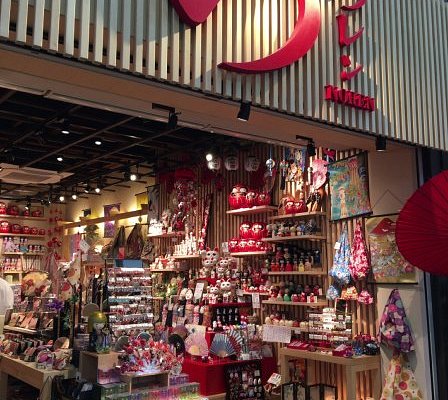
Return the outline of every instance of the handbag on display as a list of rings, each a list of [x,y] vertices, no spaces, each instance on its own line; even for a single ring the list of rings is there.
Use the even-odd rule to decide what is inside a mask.
[[[335,247],[336,251],[334,257],[333,266],[330,271],[329,274],[336,282],[339,286],[349,285],[351,278],[350,268],[349,270],[350,256],[351,252],[348,237],[347,227],[345,226],[341,235]]]
[[[370,266],[369,257],[365,240],[362,230],[361,224],[357,222],[352,243],[349,267],[352,278],[356,281],[366,278],[370,270]]]
[[[380,400],[394,400],[398,399],[409,400],[423,400],[423,396],[415,378],[415,376],[408,362],[403,358],[405,357],[401,354],[394,356],[391,361],[388,372],[385,378],[385,382]]]

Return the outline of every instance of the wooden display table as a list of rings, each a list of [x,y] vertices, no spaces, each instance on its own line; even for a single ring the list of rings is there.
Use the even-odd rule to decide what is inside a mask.
[[[133,393],[132,392],[138,389],[145,389],[157,387],[165,387],[169,386],[169,371],[160,371],[162,372],[146,373],[122,374],[121,377],[121,381],[127,383],[128,385],[129,392]]]
[[[282,383],[287,383],[286,380],[289,375],[288,361],[292,358],[298,358],[312,361],[329,363],[343,366],[344,370],[344,376],[346,387],[346,400],[356,400],[356,381],[356,372],[372,371],[373,398],[379,398],[381,389],[381,360],[380,355],[374,356],[363,356],[352,358],[345,358],[317,352],[312,352],[292,349],[285,347],[279,350],[280,366],[280,371],[282,378]]]
[[[26,362],[3,355],[0,357],[0,400],[7,400],[8,378],[11,376],[22,381],[39,390],[40,392],[39,400],[51,400],[51,395],[52,381],[55,376],[64,376],[64,378],[68,378],[73,375],[72,370],[61,370],[63,371],[38,369],[35,367],[35,363],[31,362]]]
[[[119,353],[115,352],[111,352],[106,354],[100,354],[93,352],[82,351],[80,355],[80,359],[79,370],[82,378],[90,382],[95,383],[104,383],[99,380],[99,374],[107,372],[111,370],[115,370],[118,364]],[[117,383],[119,380],[117,378]]]

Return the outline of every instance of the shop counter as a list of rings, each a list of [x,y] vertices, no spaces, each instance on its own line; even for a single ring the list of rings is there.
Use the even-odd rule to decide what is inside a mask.
[[[0,400],[7,400],[8,380],[9,376],[11,376],[26,383],[40,391],[40,400],[51,400],[52,381],[55,376],[62,376],[66,378],[72,377],[74,371],[68,369],[60,371],[56,370],[51,370],[39,369],[35,367],[35,363],[31,362],[26,362],[3,355],[0,357]]]
[[[292,349],[285,347],[279,350],[280,366],[280,371],[282,378],[282,383],[286,383],[289,371],[288,361],[293,358],[297,358],[311,361],[335,364],[343,366],[344,372],[344,376],[346,387],[346,395],[344,398],[348,400],[356,400],[356,373],[361,372],[372,371],[373,398],[379,398],[381,389],[381,360],[380,355],[374,356],[362,356],[351,358],[340,357],[329,354]],[[307,368],[307,376],[313,376],[309,372]]]

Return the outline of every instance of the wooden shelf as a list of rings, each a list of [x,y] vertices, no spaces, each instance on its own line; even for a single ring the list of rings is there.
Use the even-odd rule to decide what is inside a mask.
[[[208,307],[210,308],[229,307],[252,307],[252,303],[248,302],[242,303],[237,303],[231,302],[233,303],[223,303],[209,304]]]
[[[271,213],[277,211],[278,207],[274,206],[253,206],[255,207],[247,208],[243,208],[232,210],[228,210],[226,213],[230,215],[249,215],[265,213]]]
[[[13,327],[6,325],[5,325],[3,329],[6,330],[12,331],[13,332],[29,334],[33,334],[37,335],[39,331],[30,329],[18,327]]]
[[[244,290],[243,295],[247,295],[247,296],[258,293],[260,296],[261,297],[265,297],[269,296],[269,293],[263,292],[253,292],[245,291]]]
[[[176,255],[172,256],[177,260],[192,259],[200,259],[201,257],[201,255],[197,254],[194,255]]]
[[[147,235],[148,238],[169,238],[181,236],[185,235],[185,232],[183,231],[178,231],[176,232],[166,233],[158,235]]]
[[[3,252],[5,253],[0,253],[0,256],[9,256],[13,255],[24,256],[43,256],[46,254],[42,253],[22,252]]]
[[[300,235],[296,236],[275,237],[271,238],[263,238],[262,241],[264,242],[273,243],[277,243],[293,241],[300,241],[304,240],[315,241],[325,241],[326,237],[325,236],[317,235]]]
[[[309,332],[308,328],[293,327],[282,325],[267,324],[263,324],[263,327],[267,326],[268,327],[274,326],[276,327],[280,326],[279,327],[288,329],[292,331],[300,331],[300,333],[307,333]]]
[[[6,215],[2,214],[1,216],[0,214],[0,219],[7,219],[5,220],[13,219],[20,220],[39,221],[47,221],[47,218],[45,217],[38,217],[24,216],[20,216]]]
[[[265,251],[254,251],[252,252],[237,252],[231,253],[229,254],[233,257],[241,257],[258,256],[265,256],[269,253]]]
[[[287,306],[292,306],[313,307],[327,307],[329,302],[325,301],[320,301],[313,303],[304,302],[280,301],[265,300],[261,302],[264,304],[270,305]]]
[[[153,295],[152,300],[158,300],[162,301],[165,300],[165,297],[161,296],[154,296]]]
[[[173,272],[178,273],[187,271],[187,269],[150,269],[150,272],[153,273],[160,273]]]
[[[58,221],[58,225],[63,227],[65,229],[88,226],[111,221],[116,221],[140,216],[147,215],[148,210],[148,206],[142,206],[142,209],[138,210],[120,213],[106,217],[101,217],[95,218],[85,219],[75,222]]]
[[[40,239],[44,240],[45,239],[45,235],[41,235],[25,234],[4,233],[0,233],[0,237],[23,237]]]
[[[327,214],[326,212],[320,211],[313,211],[309,212],[301,213],[288,214],[273,216],[269,217],[268,219],[273,221],[278,220],[283,220],[301,218],[308,218],[316,216],[326,216]]]
[[[323,276],[327,275],[327,273],[321,270],[317,271],[270,271],[267,275],[274,276],[293,276],[297,275],[310,276]]]
[[[5,275],[10,274],[21,274],[24,272],[21,270],[11,270],[7,271],[3,271],[1,272]]]

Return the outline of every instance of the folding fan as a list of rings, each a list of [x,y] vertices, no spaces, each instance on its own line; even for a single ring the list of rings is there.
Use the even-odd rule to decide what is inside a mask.
[[[215,336],[210,347],[210,352],[218,357],[223,358],[231,356],[237,354],[228,336],[224,334],[219,334],[218,332]]]
[[[202,334],[198,333],[194,333],[186,338],[185,342],[185,346],[186,350],[190,355],[197,356],[208,356],[209,351],[207,343],[205,338]]]
[[[186,325],[178,325],[173,329],[172,333],[175,334],[179,335],[182,339],[185,339],[188,335],[188,329],[184,326]]]
[[[419,268],[427,272],[439,275],[448,275],[448,259],[446,255],[446,245],[448,238],[448,171],[444,171],[427,182],[414,193],[406,203],[399,215],[396,225],[396,238],[398,249],[407,261]]]
[[[239,355],[241,352],[244,343],[244,339],[240,332],[236,330],[232,329],[228,334],[228,337],[234,349],[236,354]]]

